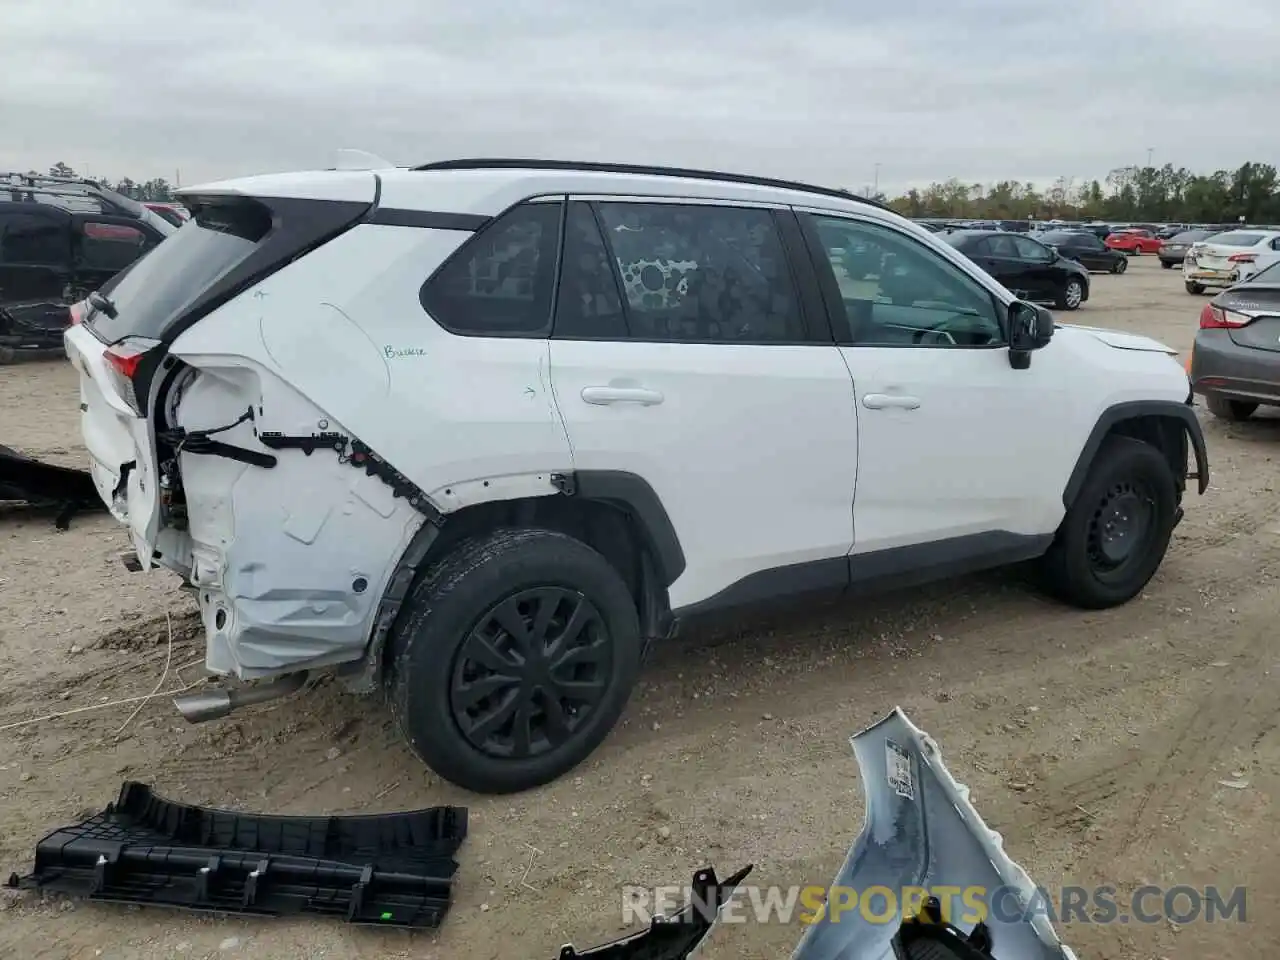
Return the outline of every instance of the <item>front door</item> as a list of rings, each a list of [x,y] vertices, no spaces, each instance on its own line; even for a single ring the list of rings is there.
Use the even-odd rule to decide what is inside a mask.
[[[0,207],[0,304],[60,304],[68,281],[71,256],[70,218],[65,211],[35,204]]]
[[[576,199],[570,206],[550,358],[551,379],[577,471],[622,471],[649,484],[672,522],[686,558],[685,570],[670,587],[670,604],[677,610],[710,601],[767,599],[769,595],[844,586],[848,579],[847,555],[853,541],[852,500],[858,465],[857,417],[848,369],[820,319],[821,305],[807,260],[800,262],[810,279],[794,277],[787,251],[801,248],[795,218],[785,209],[640,198]]]
[[[856,557],[891,549],[951,541],[960,550],[997,552],[1054,531],[1063,514],[1062,487],[1076,453],[1062,445],[1052,425],[1058,411],[1068,410],[1069,363],[1053,343],[1035,353],[1031,368],[1017,371],[1010,365],[1001,307],[993,292],[965,269],[962,254],[939,251],[885,223],[814,213],[805,217],[817,267],[821,272],[838,342],[852,374],[859,407],[859,465],[854,509]],[[864,238],[891,253],[895,272],[882,278],[872,296],[843,284],[830,237],[843,232],[845,245]]]

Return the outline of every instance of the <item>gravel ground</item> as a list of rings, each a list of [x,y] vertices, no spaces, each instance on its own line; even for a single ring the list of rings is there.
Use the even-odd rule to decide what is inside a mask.
[[[398,741],[379,702],[347,696],[330,685],[199,728],[183,725],[166,700],[150,704],[123,730],[131,705],[49,720],[0,733],[0,865],[23,872],[41,834],[104,806],[126,778],[143,779],[174,800],[277,813],[375,812],[455,802],[472,807],[471,835],[462,849],[455,908],[437,934],[358,930],[315,920],[248,921],[7,894],[0,900],[0,955],[40,958],[324,957],[553,958],[564,941],[582,948],[621,934],[622,885],[683,883],[704,862],[724,873],[752,861],[758,883],[825,884],[862,825],[862,790],[846,737],[898,704],[937,739],[953,772],[973,787],[975,803],[1015,856],[1042,885],[1248,885],[1248,923],[1059,924],[1081,958],[1261,956],[1280,940],[1280,845],[1275,828],[1280,781],[1278,672],[1280,420],[1272,414],[1239,426],[1205,420],[1214,484],[1204,498],[1192,496],[1166,563],[1143,596],[1122,609],[1089,615],[1047,602],[1011,572],[978,577],[887,597],[782,615],[684,639],[658,651],[620,729],[577,774],[536,792],[500,799],[468,797],[421,768]],[[168,574],[129,574],[117,562],[127,540],[108,518],[85,516],[57,534],[50,515],[0,510],[0,724],[150,692],[162,674],[170,614],[178,666],[202,657],[189,604]],[[80,464],[75,381],[66,363],[45,363],[0,369],[0,442],[58,462]],[[1201,299],[1185,295],[1179,278],[1144,256],[1123,276],[1096,277],[1093,298],[1072,320],[1151,334],[1180,349],[1189,348]],[[785,957],[799,934],[797,926],[746,924],[721,926],[705,954],[710,960]]]

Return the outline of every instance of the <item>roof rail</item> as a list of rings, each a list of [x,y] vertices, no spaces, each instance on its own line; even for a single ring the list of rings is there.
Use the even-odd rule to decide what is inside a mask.
[[[482,158],[439,161],[412,167],[414,171],[489,169],[514,169],[559,170],[628,174],[710,180],[798,191],[849,200],[887,210],[891,209],[886,204],[839,189],[786,180],[734,173],[683,168],[591,161],[496,158]]]

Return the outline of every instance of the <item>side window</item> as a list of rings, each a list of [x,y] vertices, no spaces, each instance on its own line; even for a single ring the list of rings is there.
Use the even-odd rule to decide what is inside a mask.
[[[770,210],[704,205],[625,203],[606,202],[597,206],[606,242],[620,282],[630,337],[641,340],[746,343],[802,342],[808,337],[786,255]]]
[[[627,339],[629,334],[616,275],[610,264],[609,256],[590,205],[581,201],[572,201],[566,219],[563,259],[555,317],[554,336],[569,338]]]
[[[55,218],[19,213],[0,216],[0,263],[66,267],[70,256],[69,231],[63,222]]]
[[[1020,259],[1019,254],[1011,236],[1003,234],[997,234],[985,239],[991,252],[991,256],[1008,259]]]
[[[147,246],[147,237],[142,231],[127,225],[86,221],[80,227],[80,265],[93,269],[116,272],[129,265],[138,258]]]
[[[1272,240],[1270,245],[1272,249],[1276,250],[1280,250],[1280,236]]]
[[[899,346],[986,347],[1005,343],[995,301],[986,288],[937,251],[890,228],[862,221],[813,216],[809,219],[835,278],[840,303],[831,306],[838,313],[842,307],[848,332],[839,339],[856,346]],[[864,245],[883,251],[876,275],[857,277],[846,269],[837,241],[843,249]]]
[[[419,298],[424,308],[442,327],[456,334],[482,336],[546,336],[550,324],[562,204],[557,202],[534,202],[517,205],[463,244],[424,285]]]
[[[1030,261],[1047,262],[1052,259],[1052,255],[1048,249],[1035,241],[1019,236],[1009,238],[1015,246],[1018,258]]]

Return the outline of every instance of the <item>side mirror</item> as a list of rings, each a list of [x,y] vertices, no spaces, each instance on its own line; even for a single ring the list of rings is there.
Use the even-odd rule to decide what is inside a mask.
[[[1008,317],[1010,365],[1017,369],[1025,369],[1030,366],[1031,353],[1046,346],[1052,338],[1055,322],[1052,315],[1048,310],[1023,301],[1014,301],[1009,307]]]

